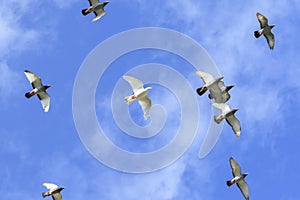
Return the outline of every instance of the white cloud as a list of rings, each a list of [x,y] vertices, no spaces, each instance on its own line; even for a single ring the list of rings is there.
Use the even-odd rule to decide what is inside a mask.
[[[23,51],[33,46],[32,42],[33,43],[40,39],[40,35],[39,30],[33,28],[25,27],[22,22],[22,17],[29,13],[32,10],[31,5],[36,3],[35,0],[16,1],[14,0],[12,1],[2,1],[0,4],[0,30],[1,28],[0,37],[0,50],[1,58],[5,58],[10,55],[17,52]]]
[[[299,60],[296,54],[297,47],[293,45],[298,36],[290,34],[293,32],[297,32],[293,26],[294,20],[289,18],[290,10],[299,11],[300,8],[296,1],[288,2],[280,2],[272,4],[264,2],[259,2],[255,4],[246,1],[243,5],[234,3],[230,4],[223,2],[216,3],[212,5],[208,2],[189,1],[179,2],[171,1],[164,1],[163,6],[159,7],[160,12],[154,11],[154,13],[158,13],[156,25],[161,26],[165,26],[164,20],[170,24],[176,24],[175,28],[180,24],[181,30],[198,39],[203,46],[207,48],[210,54],[219,67],[221,74],[225,76],[224,82],[237,85],[231,92],[234,93],[229,103],[233,107],[238,107],[247,114],[247,119],[267,120],[270,121],[270,111],[275,116],[280,116],[279,109],[281,103],[279,99],[279,90],[291,85],[299,85],[298,76],[299,68],[295,64]],[[277,24],[273,31],[276,38],[276,42],[274,51],[270,51],[264,38],[255,39],[252,32],[260,27],[255,15],[257,11],[264,14],[269,18],[269,22]],[[282,23],[286,24],[291,23],[288,31],[282,27]],[[292,56],[295,60],[290,63],[284,63],[283,61],[288,59]],[[289,45],[289,49],[280,49],[285,43]],[[283,51],[281,55],[278,55],[277,51]],[[283,37],[283,34],[289,35],[290,37]],[[144,0],[139,3],[147,4]],[[256,101],[260,98],[261,102]]]
[[[141,13],[149,17],[145,21],[147,25],[167,27],[176,29],[185,33],[198,40],[208,51],[224,76],[225,83],[230,84],[234,84],[236,87],[231,90],[232,96],[229,102],[231,107],[239,107],[237,114],[241,121],[242,129],[241,147],[248,150],[252,146],[254,142],[272,149],[277,136],[269,136],[275,132],[273,125],[278,125],[285,118],[286,114],[281,112],[280,107],[287,102],[283,102],[281,96],[285,94],[286,88],[293,87],[300,88],[299,78],[300,70],[298,64],[300,60],[298,54],[299,50],[298,28],[299,18],[297,14],[300,10],[300,5],[297,1],[285,2],[281,1],[275,2],[243,2],[243,4],[235,2],[230,3],[223,1],[217,3],[193,1],[167,1],[160,2],[160,6],[154,6],[154,2],[139,0],[142,6]],[[259,24],[255,16],[256,12],[260,12],[268,17],[270,23],[277,24],[273,30],[275,37],[275,49],[271,52],[264,37],[257,39],[254,38],[253,31],[259,28]],[[188,190],[183,193],[188,194],[189,185],[181,185]],[[151,6],[151,13],[145,12]],[[200,173],[196,175],[199,176],[204,173]],[[249,141],[242,138],[249,138]],[[226,130],[231,130],[228,126]],[[293,96],[295,94],[287,94]]]
[[[41,161],[36,163],[41,166],[36,166],[36,168],[41,170],[36,172],[40,182],[47,181],[56,183],[65,187],[65,189],[62,193],[65,198],[71,198],[75,200],[90,199],[128,199],[132,200],[145,199],[160,199],[164,200],[171,199],[175,199],[181,183],[181,178],[185,170],[185,162],[183,159],[175,163],[171,166],[162,170],[153,173],[143,174],[131,174],[118,172],[114,170],[110,170],[106,167],[87,156],[86,151],[81,149],[80,150],[76,149],[71,151],[67,157],[63,154],[55,152],[49,154]],[[32,188],[32,190],[37,191],[38,185],[36,188]]]
[[[68,157],[59,153],[48,154],[46,159],[40,167],[41,171],[37,172],[40,178],[45,179],[44,181],[50,181],[65,186],[63,193],[65,198],[71,198],[75,200],[90,199],[125,199],[136,200],[143,199],[147,200],[158,199],[164,200],[177,199],[185,199],[188,197],[195,197],[200,200],[204,199],[207,200],[213,195],[213,184],[208,184],[211,177],[215,169],[212,165],[209,160],[200,160],[193,154],[187,154],[172,165],[156,172],[143,174],[135,174],[123,173],[111,170],[99,163],[89,158],[84,150],[75,150],[70,152]],[[197,191],[194,184],[197,184]],[[191,171],[191,168],[196,170]]]
[[[0,59],[2,60],[0,64],[0,88],[1,96],[0,98],[2,101],[11,96],[14,92],[18,90],[20,78],[21,74],[13,69],[13,66],[10,66],[9,61],[17,56],[21,53],[34,47],[41,38],[42,32],[37,28],[25,26],[23,22],[23,18],[32,12],[36,11],[36,7],[32,7],[33,4],[37,7],[38,1],[34,0],[28,0],[20,1],[13,0],[9,1],[1,1],[0,6]]]
[[[281,102],[276,100],[278,96],[277,91],[266,90],[266,83],[270,89],[270,83],[276,79],[270,78],[269,74],[272,74],[272,69],[260,63],[257,65],[251,61],[263,59],[263,55],[270,52],[264,42],[264,49],[258,48],[261,43],[255,41],[252,34],[252,27],[249,28],[250,21],[254,21],[254,29],[258,24],[252,9],[242,15],[232,19],[232,21],[227,20],[236,13],[228,13],[224,4],[222,4],[211,10],[204,11],[198,3],[193,4],[190,0],[185,4],[181,2],[170,1],[166,1],[166,7],[172,11],[178,18],[172,18],[174,24],[179,17],[181,22],[186,19],[184,27],[192,27],[192,31],[186,30],[194,35],[202,35],[198,37],[210,50],[213,56],[221,66],[221,72],[226,75],[225,82],[228,83],[236,84],[237,80],[242,81],[233,89],[234,95],[230,102],[232,107],[241,107],[237,115],[245,114],[243,118],[250,122],[251,126],[255,126],[254,117],[259,113],[257,121],[271,120],[269,111],[274,109],[274,115],[278,114],[278,110]],[[117,199],[122,198],[133,199],[186,199],[192,193],[197,197],[207,200],[214,188],[213,184],[205,182],[213,172],[212,165],[207,164],[207,158],[198,166],[199,162],[194,162],[188,166],[188,159],[197,159],[197,157],[186,156],[185,159],[181,159],[171,166],[158,172],[141,175],[135,175],[123,173],[119,173],[112,170],[108,170],[100,164],[92,167],[88,164],[81,160],[79,160],[87,166],[88,170],[84,171],[84,167],[74,164],[74,160],[82,155],[78,155],[71,158],[49,158],[58,163],[55,167],[50,169],[54,177],[62,177],[63,184],[70,188],[64,192],[70,191],[69,196],[75,195],[77,199],[95,199],[101,197],[105,197],[105,199]],[[184,182],[186,173],[195,176],[200,189],[205,188],[206,190],[195,192],[197,186],[191,186],[188,182]],[[103,99],[104,103],[96,106],[100,108],[107,106],[108,108],[112,107],[107,99]],[[164,18],[162,21],[160,15],[155,18],[160,23],[166,23],[170,18]],[[292,71],[288,73],[293,77],[292,81],[296,83],[297,78],[296,74]],[[234,31],[239,21],[246,22],[239,27],[239,32]],[[246,42],[249,48],[244,49],[240,41]],[[215,18],[201,18],[209,14]],[[248,78],[243,81],[240,80],[241,75]],[[278,73],[282,74],[283,69],[279,69]],[[201,15],[196,12],[198,10],[203,14]],[[215,13],[222,13],[215,17]],[[159,12],[165,14],[165,10]],[[194,11],[189,13],[190,8]],[[157,8],[155,14],[159,13]],[[250,57],[251,62],[247,63]],[[62,172],[69,172],[62,175]],[[244,9],[248,9],[246,4]],[[225,20],[225,25],[221,22]],[[279,74],[274,74],[275,78]],[[101,169],[105,168],[101,174]],[[191,23],[187,20],[193,20]],[[235,8],[234,11],[240,10]]]
[[[1,97],[0,95],[0,100],[4,101],[5,99],[15,93],[18,89],[20,84],[19,84],[21,79],[19,74],[11,69],[10,70],[9,66],[5,63],[0,62],[0,91]]]
[[[78,3],[79,2],[81,1],[77,0],[62,0],[64,1],[60,0],[54,0],[54,2],[58,8],[59,7],[61,9],[74,8],[74,4]],[[89,6],[88,1],[85,2],[87,7]]]

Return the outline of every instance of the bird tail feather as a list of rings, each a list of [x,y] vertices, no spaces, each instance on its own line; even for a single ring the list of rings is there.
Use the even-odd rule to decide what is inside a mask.
[[[127,96],[125,97],[125,101],[127,104],[131,104],[135,99],[133,95],[129,96]]]
[[[30,97],[34,96],[34,93],[30,92],[26,92],[28,93],[25,93],[25,97],[29,99]]]
[[[261,32],[259,31],[254,31],[254,35],[257,39],[258,38],[261,36]]]
[[[226,181],[227,186],[229,187],[233,184],[232,181],[228,180],[230,181]]]

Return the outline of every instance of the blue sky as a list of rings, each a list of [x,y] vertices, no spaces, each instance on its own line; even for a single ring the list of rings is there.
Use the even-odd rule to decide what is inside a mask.
[[[64,199],[82,200],[107,199],[196,199],[204,200],[227,199],[243,199],[236,185],[229,189],[224,182],[232,177],[228,160],[231,155],[240,163],[242,170],[249,173],[246,179],[249,185],[251,199],[266,199],[295,200],[300,198],[297,181],[300,177],[297,172],[300,164],[297,155],[300,139],[298,132],[300,88],[299,79],[300,72],[298,51],[299,47],[298,30],[300,5],[296,0],[268,2],[238,1],[198,1],[194,0],[178,1],[167,0],[163,1],[128,0],[112,1],[106,6],[107,14],[99,21],[92,23],[92,15],[82,16],[81,9],[88,7],[88,2],[83,0],[50,1],[22,0],[0,1],[0,104],[1,119],[0,162],[0,189],[3,199],[39,199],[45,188],[40,184],[46,181],[65,186],[66,189],[62,192]],[[195,140],[182,157],[171,165],[155,172],[138,174],[120,172],[104,165],[92,156],[85,148],[75,127],[72,110],[72,92],[77,73],[85,59],[95,47],[108,38],[123,31],[144,27],[159,27],[171,29],[187,35],[202,45],[216,65],[226,84],[234,84],[228,105],[240,108],[236,115],[241,120],[242,129],[241,138],[237,139],[226,123],[217,144],[205,158],[199,159],[199,150],[211,119],[210,103],[206,95],[197,98],[200,114],[199,128]],[[152,83],[147,84],[154,88],[148,94],[157,104],[161,104],[166,113],[166,123],[158,137],[142,140],[128,137],[117,127],[111,112],[111,95],[114,84],[118,83],[128,90],[123,93],[131,95],[130,86],[120,78],[134,67],[148,63],[160,63],[175,69],[187,79],[193,89],[202,85],[202,81],[194,73],[194,67],[179,57],[163,51],[148,50],[128,53],[114,62],[99,82],[95,98],[96,113],[108,138],[117,145],[129,151],[138,152],[152,151],[168,143],[176,134],[181,118],[178,102],[168,89]],[[32,88],[23,73],[25,69],[31,70],[43,79],[44,84],[50,84],[51,105],[48,113],[44,113],[37,98],[26,99],[23,94]],[[257,11],[268,17],[270,23],[274,23],[275,45],[274,51],[270,51],[264,38],[255,39],[252,32],[260,27],[255,15]],[[134,103],[129,108],[133,121],[141,126],[148,125],[142,119],[138,104]],[[103,58],[99,54],[99,63]]]

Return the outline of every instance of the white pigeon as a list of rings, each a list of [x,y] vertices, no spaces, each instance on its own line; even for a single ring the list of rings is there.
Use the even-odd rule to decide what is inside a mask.
[[[227,86],[225,86],[223,80],[222,82],[223,77],[215,78],[210,74],[208,73],[197,70],[195,72],[203,81],[205,85],[200,88],[199,88],[196,90],[197,92],[200,96],[204,94],[208,89],[210,93],[208,96],[210,99],[214,99],[216,103],[223,103],[227,102],[230,98],[229,90],[234,87],[233,85]]]
[[[90,5],[90,7],[86,9],[84,9],[82,10],[82,14],[85,16],[92,12],[96,15],[93,19],[92,21],[94,22],[96,21],[106,14],[105,9],[104,11],[104,7],[110,2],[106,1],[101,3],[101,2],[98,1],[100,0],[88,0]]]
[[[230,164],[232,171],[232,173],[234,178],[230,180],[226,181],[228,187],[236,183],[238,187],[242,193],[246,200],[249,200],[249,191],[248,186],[244,179],[248,174],[246,173],[242,174],[241,171],[241,169],[237,162],[231,157],[230,156],[229,162],[230,160]]]
[[[214,121],[218,124],[224,119],[226,119],[227,123],[229,124],[236,135],[238,137],[240,137],[241,129],[240,123],[238,119],[234,116],[235,112],[239,109],[231,109],[227,104],[223,103],[212,103],[212,106],[220,110],[221,112],[222,113],[218,116],[214,116]]]
[[[127,102],[129,104],[136,100],[137,99],[142,108],[144,115],[144,119],[147,120],[150,114],[151,104],[151,100],[147,95],[147,94],[152,88],[150,87],[144,88],[144,85],[142,81],[130,76],[123,76],[123,77],[131,86],[133,90],[133,95],[127,96],[125,98],[125,102]]]
[[[43,85],[41,81],[40,77],[39,77],[33,73],[27,70],[24,71],[24,72],[27,78],[31,84],[33,88],[34,89],[29,92],[25,93],[25,97],[28,98],[29,98],[37,94],[38,97],[41,103],[44,110],[44,112],[48,112],[50,105],[50,97],[48,93],[45,91],[50,87],[52,86],[48,85]]]
[[[259,13],[256,14],[258,20],[260,24],[260,27],[261,29],[257,31],[254,31],[254,35],[257,39],[258,38],[262,35],[264,35],[267,40],[268,44],[270,49],[273,50],[275,41],[273,33],[272,34],[271,29],[275,26],[274,24],[270,25],[268,25],[268,19],[263,15]]]
[[[47,192],[43,192],[42,195],[43,199],[44,198],[48,196],[52,196],[52,199],[55,200],[62,200],[62,195],[59,193],[65,188],[63,187],[59,187],[55,184],[51,183],[43,183],[42,185],[46,187],[48,190]]]

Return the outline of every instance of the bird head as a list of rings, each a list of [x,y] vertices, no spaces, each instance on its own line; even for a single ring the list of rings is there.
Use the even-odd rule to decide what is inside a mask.
[[[207,91],[207,87],[206,86],[202,86],[204,87],[199,88],[196,90],[199,96],[201,96]]]

